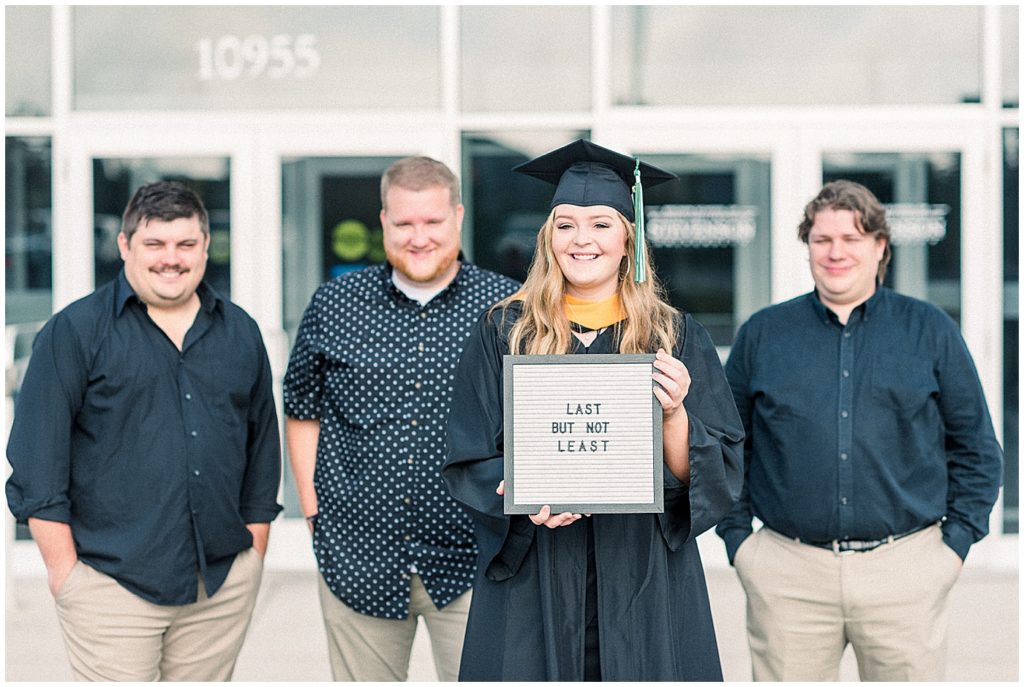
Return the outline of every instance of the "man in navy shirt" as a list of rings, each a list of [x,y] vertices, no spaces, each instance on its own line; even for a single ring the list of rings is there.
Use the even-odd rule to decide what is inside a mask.
[[[740,501],[717,528],[746,593],[748,634],[755,680],[796,681],[837,680],[840,659],[847,644],[853,644],[861,679],[875,681],[942,680],[950,593],[971,545],[988,533],[988,519],[1001,483],[1002,457],[975,367],[955,322],[938,308],[881,287],[892,250],[885,210],[869,190],[851,181],[829,182],[806,207],[798,235],[808,246],[814,292],[758,312],[739,331],[725,370],[746,430],[746,481]],[[751,516],[759,518],[765,526],[752,535]]]
[[[470,516],[451,498],[440,476],[454,373],[471,328],[484,310],[517,289],[514,281],[464,262],[459,247],[463,213],[457,177],[443,164],[423,156],[396,161],[382,176],[380,217],[388,263],[344,275],[320,286],[305,311],[291,355],[284,384],[287,441],[301,506],[310,523],[321,577],[320,592],[333,678],[342,681],[405,680],[418,618],[423,617],[429,631],[438,675],[443,682],[457,679],[477,552]]]
[[[203,282],[209,242],[208,214],[198,196],[180,183],[160,182],[138,188],[127,207],[118,243],[124,267],[118,278],[56,314],[38,334],[17,405],[7,453],[14,471],[7,484],[8,503],[18,522],[27,522],[44,559],[74,676],[84,681],[230,680],[256,600],[271,522],[279,511],[280,445],[269,364],[257,324]]]

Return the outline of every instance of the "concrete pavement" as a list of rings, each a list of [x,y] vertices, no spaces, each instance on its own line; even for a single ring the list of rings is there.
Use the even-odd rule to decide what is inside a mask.
[[[234,681],[330,681],[326,646],[317,597],[316,573],[307,571],[270,571],[265,573],[251,628],[237,665]],[[1017,681],[1019,673],[1019,599],[1017,571],[966,567],[953,592],[947,678],[952,681]],[[53,605],[43,577],[8,577],[6,616],[6,664],[4,673],[8,681],[65,681],[71,678]],[[744,624],[744,596],[732,569],[712,567],[706,572],[726,681],[749,681],[751,676]],[[410,668],[409,681],[437,681],[426,633],[421,623]],[[841,679],[857,680],[856,665],[851,650],[843,658]]]

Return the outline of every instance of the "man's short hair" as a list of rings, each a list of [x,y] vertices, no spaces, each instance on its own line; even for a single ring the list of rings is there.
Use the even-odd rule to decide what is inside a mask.
[[[413,156],[396,161],[384,173],[381,180],[381,206],[386,211],[387,195],[391,185],[414,191],[420,191],[435,187],[446,187],[450,194],[451,205],[455,207],[461,202],[460,185],[457,176],[444,164],[426,156]]]
[[[854,215],[856,226],[866,234],[885,241],[885,251],[879,263],[878,274],[879,283],[883,282],[887,266],[892,257],[890,228],[886,219],[885,208],[871,191],[859,183],[847,180],[837,180],[825,184],[814,199],[805,206],[803,218],[798,229],[798,238],[806,244],[817,213],[827,209],[851,211]]]
[[[139,187],[129,202],[124,212],[121,231],[129,243],[140,224],[144,224],[153,219],[169,222],[181,218],[197,217],[204,235],[209,235],[209,219],[207,211],[200,197],[191,189],[180,182],[172,181],[160,181]]]

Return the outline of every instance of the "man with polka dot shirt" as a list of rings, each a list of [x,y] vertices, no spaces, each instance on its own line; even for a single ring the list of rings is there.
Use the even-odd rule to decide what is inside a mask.
[[[517,282],[464,262],[459,248],[463,214],[457,177],[443,164],[425,157],[409,157],[394,163],[381,178],[381,219],[387,263],[335,278],[319,287],[305,311],[284,382],[287,445],[302,509],[309,522],[321,577],[320,592],[333,678],[346,681],[405,680],[418,617],[424,617],[440,680],[457,680],[477,551],[470,517],[450,496],[440,477],[453,376],[471,327],[488,307],[517,290]]]

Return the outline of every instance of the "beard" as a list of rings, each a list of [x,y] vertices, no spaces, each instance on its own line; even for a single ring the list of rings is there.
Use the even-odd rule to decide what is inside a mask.
[[[459,247],[457,243],[449,249],[439,248],[429,260],[418,260],[408,257],[405,251],[392,252],[386,250],[387,257],[393,268],[412,281],[424,284],[434,282],[449,272],[459,253]]]

